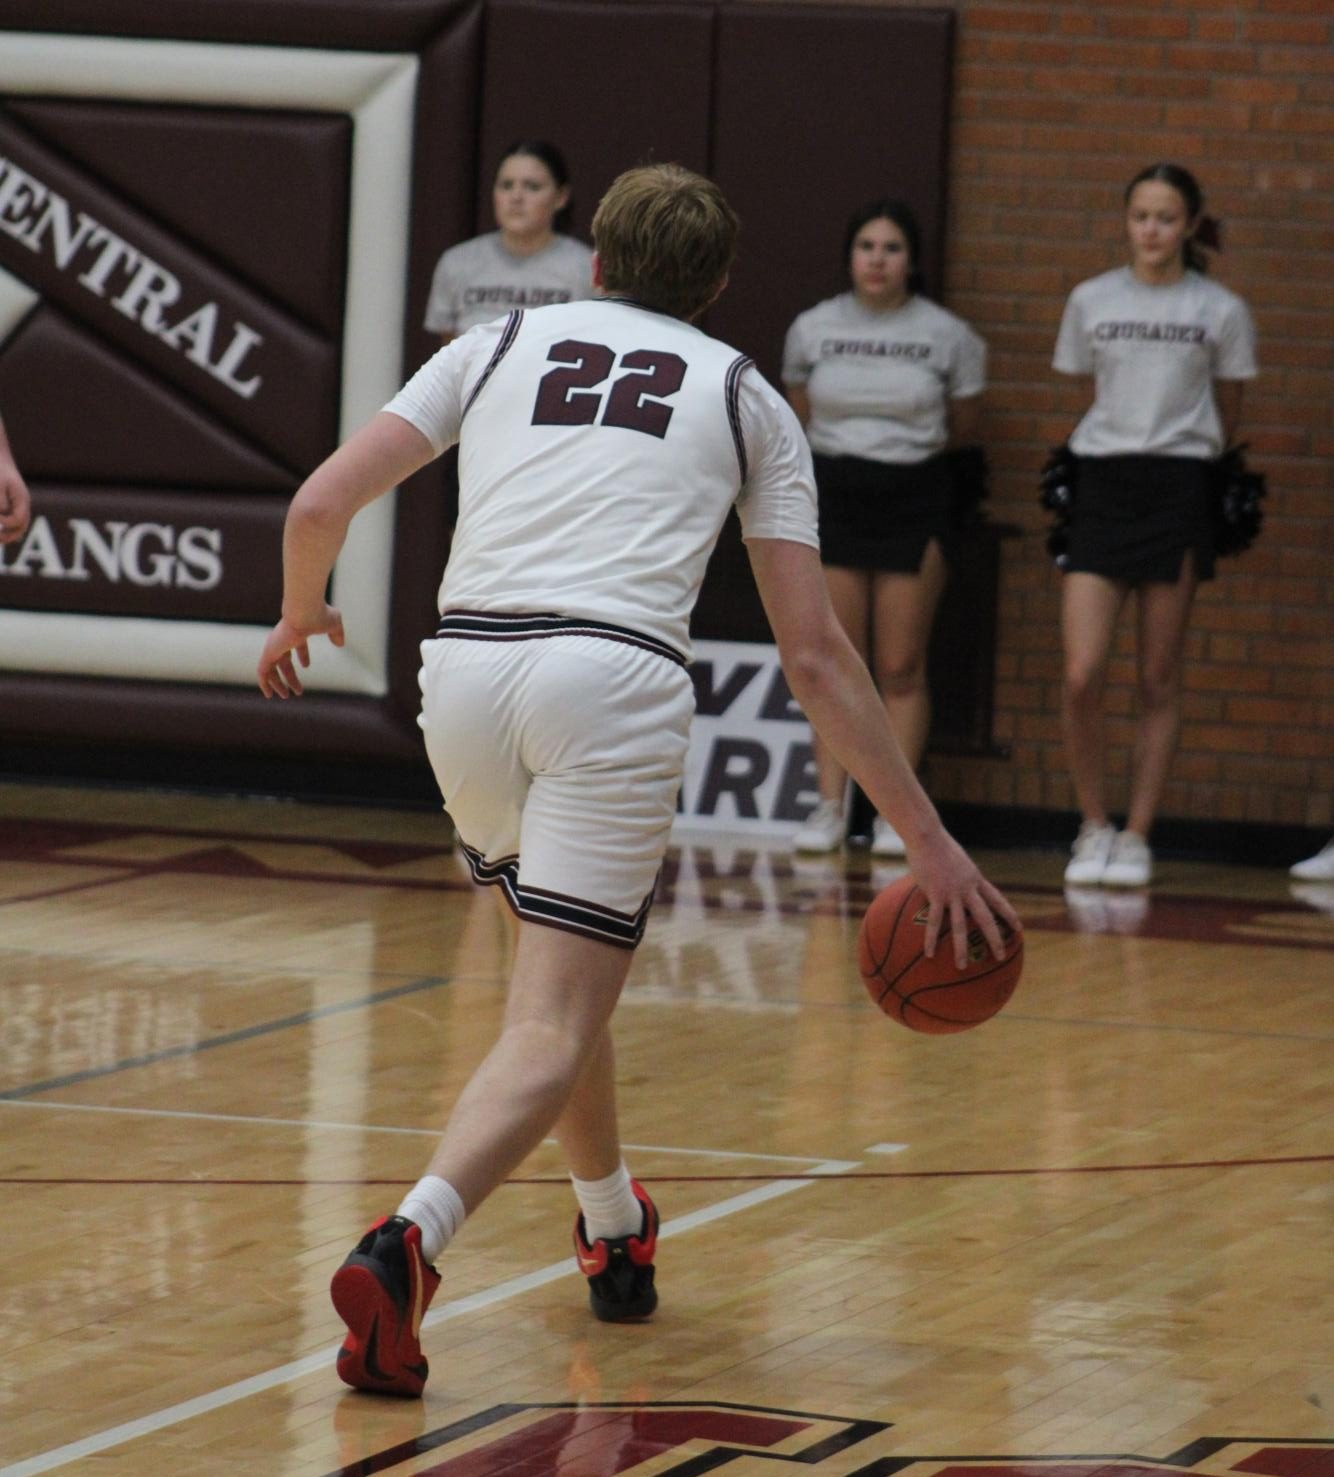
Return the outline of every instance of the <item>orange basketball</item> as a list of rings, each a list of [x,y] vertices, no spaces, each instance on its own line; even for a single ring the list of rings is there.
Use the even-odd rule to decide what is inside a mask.
[[[957,968],[948,927],[942,928],[934,958],[924,954],[928,901],[909,875],[883,889],[869,905],[860,928],[858,948],[860,974],[871,998],[886,1015],[912,1029],[925,1034],[948,1034],[966,1030],[994,1016],[1007,1003],[1021,976],[1024,938],[999,919],[1007,954],[997,961],[979,928],[973,925],[967,936],[968,961],[962,972]]]

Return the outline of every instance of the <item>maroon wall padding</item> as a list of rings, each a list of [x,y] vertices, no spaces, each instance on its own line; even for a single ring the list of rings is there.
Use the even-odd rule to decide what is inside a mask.
[[[99,190],[123,209],[112,228],[131,222],[161,229],[168,269],[199,260],[230,288],[261,300],[277,339],[289,328],[332,367],[295,375],[290,427],[240,426],[178,375],[134,342],[137,326],[96,315],[97,302],[62,304],[48,282],[34,280],[32,254],[16,243],[13,267],[44,299],[0,350],[0,402],[46,529],[27,563],[69,559],[81,535],[87,583],[59,582],[23,599],[22,576],[0,577],[0,603],[49,609],[52,589],[68,593],[62,608],[267,621],[277,612],[281,517],[292,490],[335,441],[344,290],[350,120],[338,114],[21,97],[0,99],[0,116],[35,161],[59,155],[71,179]],[[433,625],[435,591],[450,533],[439,497],[424,473],[413,516],[402,529],[391,616],[391,694],[386,699],[309,695],[299,704],[265,704],[254,689],[0,673],[0,750],[15,761],[31,743],[209,749],[260,756],[299,753],[423,766],[416,724],[416,640]],[[418,322],[432,265],[443,241],[472,231],[482,0],[180,0],[167,10],[154,0],[7,0],[0,28],[416,52],[419,58],[409,290]],[[100,530],[103,552],[117,538],[112,524],[168,512],[176,533],[190,526],[221,527],[227,548],[227,582],[208,592],[110,581],[88,553],[89,524]],[[405,336],[405,370],[422,360],[432,345],[410,326]],[[125,563],[153,552],[153,534],[145,531]],[[77,410],[69,403],[70,384],[81,388]]]
[[[341,337],[347,257],[347,233],[338,226],[347,217],[352,127],[347,116],[257,109],[220,110],[137,103],[9,98],[4,109],[37,137],[76,158],[97,177],[185,238],[204,243],[227,263],[229,270],[334,341]]]
[[[403,372],[411,373],[437,346],[420,326],[435,260],[445,248],[491,226],[490,187],[500,152],[515,137],[551,137],[568,155],[575,193],[573,229],[586,238],[596,201],[616,173],[638,162],[675,160],[718,177],[743,218],[742,252],[729,291],[703,326],[752,355],[775,380],[783,334],[794,313],[843,287],[838,256],[845,215],[865,197],[903,194],[923,217],[928,277],[937,283],[943,228],[951,23],[950,12],[711,0],[173,0],[4,0],[3,29],[416,52],[419,63]],[[203,592],[185,582],[161,588],[90,579],[59,608],[262,621],[276,603],[277,511],[336,439],[350,127],[339,115],[24,97],[0,100],[0,151],[161,262],[195,293],[262,332],[267,393],[245,401],[177,354],[48,262],[0,232],[0,261],[44,299],[0,350],[0,407],[62,560],[82,518],[114,540],[113,521],[223,528],[230,562],[227,582]],[[387,697],[313,695],[280,705],[238,688],[24,674],[0,675],[0,744],[8,753],[44,739],[250,753],[419,766],[417,644],[434,626],[435,595],[451,532],[440,463],[413,477],[398,499]],[[696,634],[759,640],[768,636],[733,519],[710,569],[695,624]],[[26,601],[15,593],[22,576],[0,577],[0,602],[51,609],[51,588]],[[74,421],[68,382],[83,390]]]
[[[310,467],[336,445],[338,345],[308,328],[294,314],[252,288],[214,256],[160,225],[149,212],[105,185],[92,170],[39,141],[10,115],[0,116],[0,153],[68,203],[68,217],[77,221],[84,213],[97,223],[66,267],[59,264],[57,232],[49,227],[36,251],[7,232],[0,233],[0,266],[15,273],[61,311],[80,322],[132,360],[179,385],[226,424],[296,470]],[[263,337],[230,369],[232,384],[195,361],[186,346],[173,347],[143,323],[150,310],[144,298],[135,298],[135,314],[116,306],[141,269],[144,256],[178,279],[181,297],[159,316],[172,327],[215,304],[216,325],[203,352],[211,364],[220,365],[244,328]],[[9,225],[30,220],[36,230],[46,207],[29,192],[6,213]],[[131,261],[103,234],[108,229],[140,255]],[[85,280],[105,264],[104,284],[94,291]],[[236,387],[259,376],[259,387],[248,395]]]
[[[1,24],[8,29],[238,43],[412,52],[420,49],[456,15],[471,8],[475,0],[329,0],[170,0],[169,5],[160,0],[4,0]]]
[[[73,740],[117,746],[133,744],[165,749],[307,756],[314,770],[324,757],[424,764],[420,738],[378,703],[359,698],[327,694],[308,694],[298,700],[265,700],[255,688],[239,693],[230,687],[9,673],[4,680],[4,759],[21,767],[25,748]],[[156,769],[139,776],[145,781],[170,785],[172,773]]]
[[[703,323],[709,332],[749,353],[772,384],[780,386],[782,343],[796,313],[848,287],[840,256],[847,219],[863,202],[888,194],[908,200],[922,225],[927,286],[941,282],[953,13],[844,6],[753,3],[724,6],[719,12],[713,118],[712,172],[743,221],[740,248],[729,287]],[[735,518],[729,520],[708,571],[693,627],[697,635],[728,639],[769,639]]]
[[[921,223],[928,290],[939,290],[944,233],[952,12],[846,6],[751,3],[725,6],[719,13],[712,172],[743,221],[741,245],[730,287],[708,318],[710,332],[745,349],[776,384],[785,332],[796,313],[848,287],[841,257],[846,219],[864,202],[886,195],[907,199]]]
[[[502,150],[520,138],[546,138],[559,146],[571,170],[574,233],[587,240],[596,203],[613,177],[641,162],[678,162],[700,171],[708,170],[714,11],[710,4],[631,0],[494,0],[487,8],[477,200],[477,230],[494,229],[490,192]]]
[[[80,482],[91,485],[172,485],[233,491],[252,490],[290,497],[296,481],[291,471],[220,424],[175,385],[134,363],[55,309],[43,304],[34,308],[0,348],[0,406],[12,444],[21,450],[21,466],[29,483]]]
[[[439,338],[422,327],[434,267],[443,250],[477,233],[475,208],[484,12],[482,0],[475,0],[455,15],[450,26],[432,39],[419,58],[420,74],[415,111],[413,192],[408,271],[404,370],[405,378],[439,347]]]
[[[476,157],[483,27],[482,0],[477,0],[423,50],[415,120],[414,180],[407,291],[404,378],[410,376],[439,346],[439,337],[421,327],[435,264],[444,247],[475,234]],[[419,641],[436,628],[438,587],[449,549],[452,529],[445,459],[437,459],[400,488],[396,512],[387,707],[414,733],[418,702]]]

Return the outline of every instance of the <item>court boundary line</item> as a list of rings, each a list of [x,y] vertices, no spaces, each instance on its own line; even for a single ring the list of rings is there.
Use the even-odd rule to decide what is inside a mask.
[[[335,1349],[330,1347],[277,1367],[75,1441],[0,1468],[0,1477],[33,1477],[178,1424],[324,1369],[335,1379],[333,1368]],[[681,1234],[815,1184],[822,1174],[836,1174],[856,1166],[857,1160],[816,1160],[805,1178],[793,1176],[739,1194],[663,1223],[658,1234],[661,1239]],[[577,1262],[571,1257],[512,1278],[429,1311],[422,1320],[423,1330],[491,1306],[579,1272]]]
[[[1171,1161],[1102,1165],[889,1171],[819,1170],[802,1172],[694,1174],[684,1175],[641,1173],[637,1176],[645,1184],[721,1184],[754,1181],[770,1184],[905,1180],[1061,1176],[1085,1174],[1149,1173],[1288,1166],[1334,1162],[1334,1152],[1317,1154],[1196,1161]],[[0,1184],[53,1186],[104,1185],[206,1188],[210,1187],[289,1188],[312,1187],[383,1187],[412,1186],[412,1177],[357,1178],[279,1178],[267,1179],[115,1176],[93,1177],[0,1177]],[[563,1176],[517,1176],[504,1180],[498,1188],[517,1186],[568,1187],[569,1179]],[[668,1152],[705,1155],[710,1151],[682,1149]],[[737,1155],[755,1159],[782,1159],[787,1156]]]
[[[140,1106],[89,1104],[7,1098],[0,1096],[0,1108],[11,1107],[32,1110],[90,1112],[269,1126],[439,1137],[440,1127],[412,1128],[399,1126],[219,1113]],[[746,1150],[706,1149],[698,1147],[623,1143],[622,1148],[637,1152],[689,1155],[706,1158],[754,1159],[777,1163],[810,1164],[815,1157],[764,1153]],[[559,1141],[549,1138],[542,1141],[544,1146],[555,1146]],[[315,1183],[304,1180],[295,1183]]]

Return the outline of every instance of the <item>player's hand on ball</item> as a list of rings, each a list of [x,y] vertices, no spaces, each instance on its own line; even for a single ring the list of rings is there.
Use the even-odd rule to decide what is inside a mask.
[[[929,905],[925,942],[925,955],[933,957],[941,931],[947,918],[956,965],[962,970],[967,960],[967,936],[971,926],[979,927],[996,960],[1004,957],[1006,950],[999,918],[1017,932],[1022,928],[1017,914],[997,888],[985,879],[965,851],[943,828],[908,849],[908,863]]]
[[[302,694],[304,690],[295,663],[307,668],[310,664],[309,638],[316,635],[325,635],[337,648],[344,645],[345,637],[341,615],[335,607],[325,604],[321,612],[304,618],[298,623],[283,615],[266,639],[257,670],[258,685],[264,696],[284,699]]]

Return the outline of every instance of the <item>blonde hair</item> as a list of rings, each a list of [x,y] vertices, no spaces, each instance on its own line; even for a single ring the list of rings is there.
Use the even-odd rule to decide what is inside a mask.
[[[628,295],[644,305],[685,320],[698,316],[720,290],[735,254],[740,221],[715,183],[676,164],[656,164],[634,168],[618,176],[602,198],[592,222],[592,236],[602,264],[603,286],[610,292]]]

